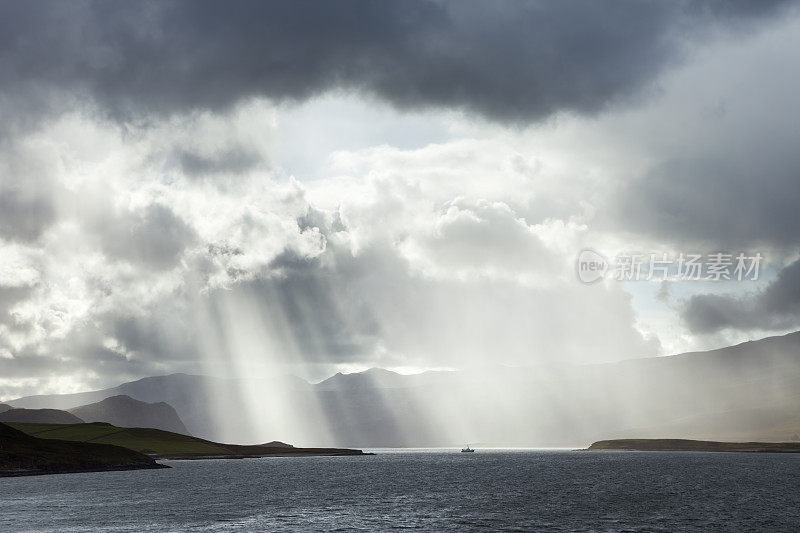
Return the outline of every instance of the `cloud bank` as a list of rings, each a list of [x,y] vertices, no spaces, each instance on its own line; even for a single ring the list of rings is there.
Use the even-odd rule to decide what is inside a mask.
[[[796,324],[800,313],[800,261],[795,261],[779,271],[775,280],[768,284],[762,291],[744,296],[712,294],[700,294],[691,296],[681,309],[682,317],[694,333],[709,333],[728,328],[743,330],[754,330],[758,329],[779,330],[790,328]]]
[[[298,1],[239,2],[234,6],[215,1],[170,1],[164,2],[118,2],[86,1],[54,5],[48,2],[4,2],[0,8],[0,61],[4,100],[24,113],[23,123],[40,112],[92,102],[112,117],[131,119],[146,114],[179,113],[197,109],[220,111],[248,97],[264,96],[277,100],[299,101],[330,90],[359,91],[407,109],[435,106],[471,111],[495,120],[525,123],[562,111],[593,113],[645,90],[663,68],[683,58],[686,45],[724,28],[746,29],[748,22],[775,14],[782,2],[680,2],[658,3],[536,2],[426,1],[422,2],[349,0],[341,2]]]
[[[297,371],[316,378],[340,369],[380,366],[422,368],[595,362],[657,354],[661,340],[640,317],[631,293],[620,285],[581,286],[573,277],[574,252],[585,246],[765,246],[791,258],[797,241],[794,207],[798,196],[794,101],[800,78],[784,73],[798,36],[796,12],[782,3],[500,2],[81,2],[53,4],[35,1],[0,5],[0,397],[112,384],[125,379],[183,370],[216,373]],[[326,171],[323,179],[299,181],[275,164],[276,140],[287,141],[277,117],[320,97],[356,99],[369,113],[384,106],[433,122],[443,141],[402,148],[388,145],[379,131],[361,146],[333,150],[316,166]],[[692,334],[797,324],[790,296],[794,267],[787,267],[767,290],[753,297],[693,295],[680,315]],[[295,138],[292,147],[304,156],[305,140]]]

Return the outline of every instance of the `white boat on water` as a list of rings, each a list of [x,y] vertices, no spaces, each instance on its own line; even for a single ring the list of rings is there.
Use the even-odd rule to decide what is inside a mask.
[[[463,453],[471,453],[475,451],[475,450],[470,448],[468,444],[467,446],[460,451]]]

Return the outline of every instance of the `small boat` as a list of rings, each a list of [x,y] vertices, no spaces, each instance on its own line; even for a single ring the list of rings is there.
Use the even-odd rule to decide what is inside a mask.
[[[470,448],[468,444],[467,446],[460,451],[463,453],[471,453],[475,451],[475,450]]]

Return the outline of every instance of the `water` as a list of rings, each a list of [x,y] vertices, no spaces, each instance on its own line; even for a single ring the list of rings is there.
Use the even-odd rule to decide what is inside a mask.
[[[494,450],[478,450],[474,455],[442,450],[412,451],[385,450],[377,456],[362,457],[273,458],[220,461],[172,461],[170,470],[97,473],[0,479],[0,531],[356,531],[399,529],[434,530],[486,528],[515,530],[674,531],[678,530],[795,531],[800,526],[800,454],[651,453]]]

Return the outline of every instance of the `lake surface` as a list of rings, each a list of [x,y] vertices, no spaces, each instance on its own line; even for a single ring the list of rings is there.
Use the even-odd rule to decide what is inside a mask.
[[[381,450],[377,456],[353,457],[278,458],[167,462],[173,469],[42,476],[23,478],[0,478],[0,531],[335,531],[367,531],[397,529],[435,530],[483,528],[517,530],[674,531],[679,530],[794,531],[800,528],[800,454],[765,454],[650,452],[588,452],[516,450],[478,450],[474,455],[442,450]]]

